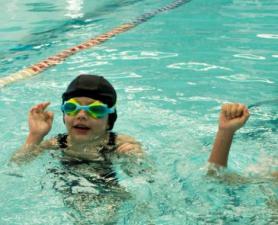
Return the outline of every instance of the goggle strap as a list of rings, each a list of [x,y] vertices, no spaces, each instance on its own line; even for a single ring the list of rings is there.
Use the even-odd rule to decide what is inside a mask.
[[[111,108],[108,108],[109,112],[109,114],[116,112],[115,111],[116,106],[112,106]]]

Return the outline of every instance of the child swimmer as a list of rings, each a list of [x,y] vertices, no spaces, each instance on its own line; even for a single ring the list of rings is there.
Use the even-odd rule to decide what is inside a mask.
[[[76,224],[92,224],[98,218],[100,224],[108,224],[106,222],[117,221],[117,211],[123,201],[129,198],[129,194],[119,185],[117,177],[112,165],[112,160],[113,156],[126,155],[133,156],[129,159],[139,159],[144,155],[140,143],[130,136],[122,135],[111,132],[117,118],[116,103],[117,96],[115,90],[111,84],[101,76],[91,75],[80,75],[71,82],[62,96],[62,105],[63,119],[68,133],[58,135],[48,140],[43,140],[51,129],[53,121],[53,113],[46,110],[49,102],[41,103],[31,108],[29,115],[29,133],[23,146],[13,155],[12,159],[15,163],[19,164],[30,161],[48,149],[54,150],[53,156],[58,156],[59,167],[52,167],[46,172],[52,177],[53,183],[52,188],[61,193],[65,205],[78,213],[81,217],[81,221],[76,222]],[[104,210],[103,216],[96,215],[95,213],[99,208]],[[84,223],[85,219],[88,223]]]
[[[88,161],[103,160],[111,153],[128,154],[142,155],[143,153],[141,146],[134,138],[124,135],[119,135],[111,131],[117,118],[116,103],[117,95],[115,90],[109,82],[101,76],[91,75],[80,75],[71,82],[62,97],[63,104],[61,108],[64,115],[63,117],[65,125],[67,129],[67,134],[60,134],[53,138],[48,140],[43,140],[51,129],[53,121],[53,113],[46,110],[50,102],[41,103],[31,108],[29,115],[29,133],[25,142],[22,148],[13,155],[12,160],[19,163],[36,157],[46,149],[62,149],[65,156],[74,160],[84,160]]]

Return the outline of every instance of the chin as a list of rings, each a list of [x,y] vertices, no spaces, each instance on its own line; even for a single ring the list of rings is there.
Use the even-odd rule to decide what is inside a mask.
[[[71,137],[72,140],[77,143],[83,143],[88,142],[92,140],[92,137],[88,135],[80,134],[72,134]]]

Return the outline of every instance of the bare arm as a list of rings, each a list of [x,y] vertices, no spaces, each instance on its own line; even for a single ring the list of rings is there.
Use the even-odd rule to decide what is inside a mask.
[[[19,164],[28,162],[32,160],[42,153],[45,149],[58,149],[58,146],[56,138],[54,138],[47,140],[43,141],[39,144],[35,144],[27,145],[25,144],[18,149],[13,155],[11,159],[11,161],[16,163]]]
[[[227,167],[230,148],[232,144],[233,137],[236,131],[244,125],[248,119],[250,115],[248,110],[246,106],[241,104],[224,104],[222,107],[219,119],[219,125],[218,129],[212,150],[208,161],[212,164],[209,165],[208,172],[209,175],[215,175],[220,166],[221,168]],[[242,183],[259,182],[257,181],[263,178],[259,177],[256,179],[252,179],[238,175],[239,174],[226,174],[223,178],[224,180],[235,183]],[[272,172],[270,177],[276,181],[278,181],[278,171]]]
[[[53,118],[53,113],[46,111],[47,106],[51,103],[47,102],[45,103],[41,103],[31,108],[28,121],[29,123],[29,133],[23,146],[12,156],[11,160],[17,163],[21,163],[25,161],[28,161],[39,155],[45,148],[53,147],[53,140],[43,142],[43,138],[47,135],[50,130],[52,126]]]
[[[218,129],[214,143],[213,148],[208,161],[218,166],[226,167],[227,165],[229,152],[235,132],[243,126],[249,117],[249,112],[246,106],[241,104],[224,104],[222,107],[219,119],[219,125]]]

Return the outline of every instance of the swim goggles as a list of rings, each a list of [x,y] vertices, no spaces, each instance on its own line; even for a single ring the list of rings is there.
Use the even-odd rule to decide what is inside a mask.
[[[61,106],[61,110],[66,114],[70,116],[74,116],[77,115],[80,110],[83,110],[87,112],[90,117],[97,119],[102,118],[109,114],[114,112],[115,110],[115,108],[114,107],[110,108],[108,108],[108,106],[99,101],[96,101],[92,103],[89,105],[79,105],[77,101],[75,99],[71,99],[67,101]]]

